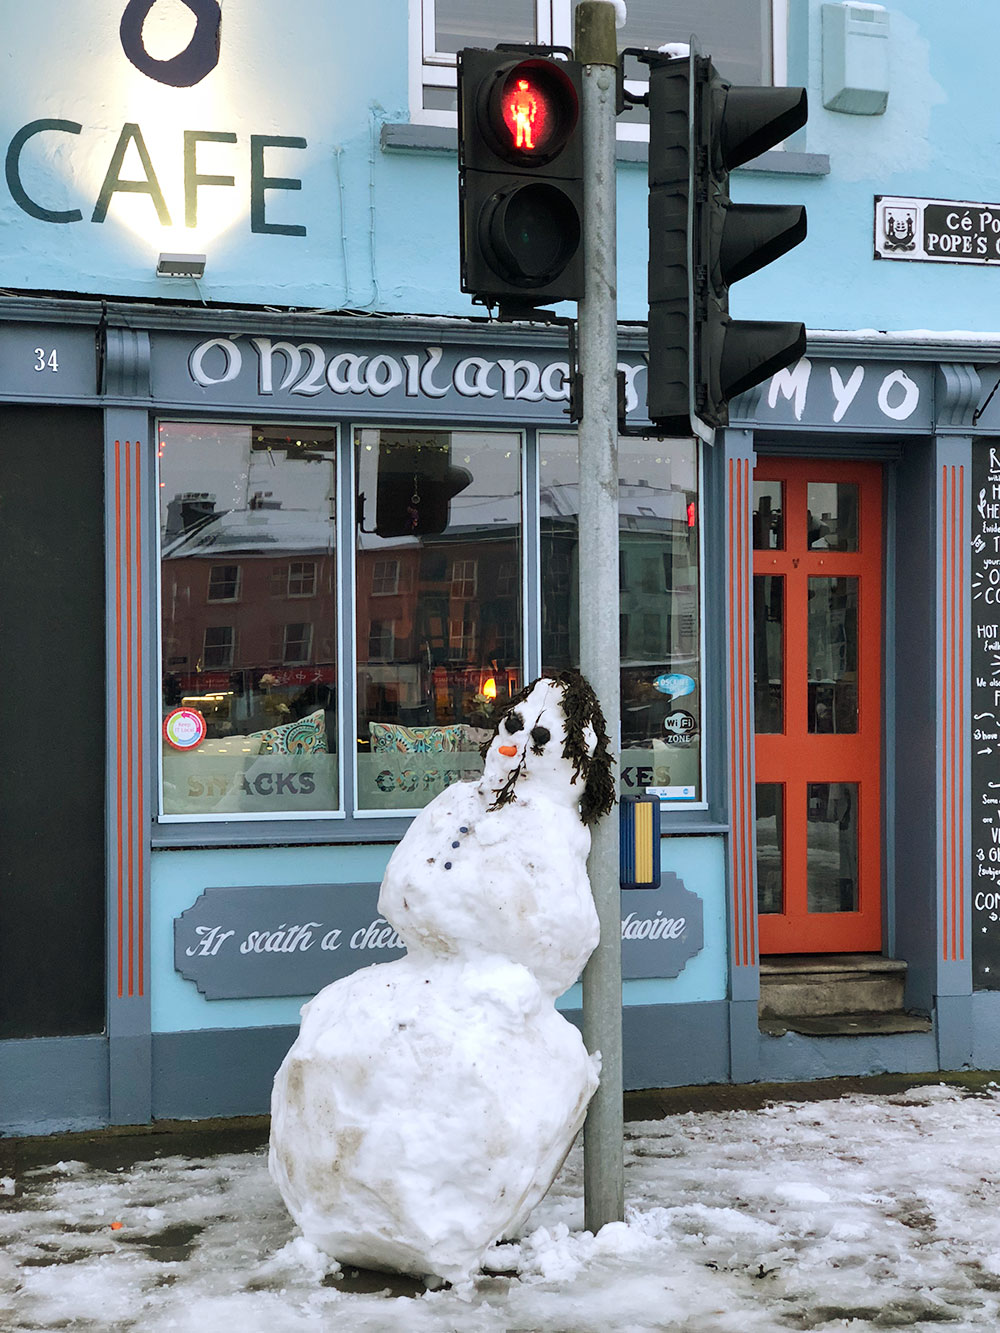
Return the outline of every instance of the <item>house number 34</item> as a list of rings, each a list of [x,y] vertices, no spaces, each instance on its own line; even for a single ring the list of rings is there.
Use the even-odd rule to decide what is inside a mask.
[[[58,372],[58,367],[57,349],[50,350],[37,346],[34,350],[35,361],[33,369],[37,372],[51,371]]]

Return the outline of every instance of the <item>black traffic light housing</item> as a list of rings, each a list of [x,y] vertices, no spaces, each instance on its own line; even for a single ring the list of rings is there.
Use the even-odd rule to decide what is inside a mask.
[[[459,183],[462,289],[487,306],[503,303],[534,307],[583,297],[583,164],[580,120],[581,66],[576,62],[545,56],[467,48],[458,52]]]
[[[421,537],[440,534],[449,526],[451,500],[472,482],[470,470],[451,464],[451,449],[446,437],[440,438],[429,435],[419,441],[386,439],[384,434],[379,446],[375,526],[376,533],[383,538],[408,536]]]
[[[776,144],[807,121],[807,102],[804,88],[732,87],[693,46],[688,57],[670,57],[647,51],[642,57],[649,66],[649,367],[647,400],[650,419],[668,434],[710,436],[711,429],[728,424],[728,401],[796,360],[805,352],[805,329],[801,323],[734,320],[729,316],[729,285],[768,264],[805,239],[806,220],[803,206],[732,204],[729,195],[729,171]]]

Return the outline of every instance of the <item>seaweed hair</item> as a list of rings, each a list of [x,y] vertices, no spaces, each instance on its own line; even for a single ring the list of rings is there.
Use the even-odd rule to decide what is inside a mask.
[[[577,670],[570,669],[544,675],[531,682],[509,700],[497,718],[492,737],[480,747],[484,759],[506,716],[524,700],[541,680],[547,679],[563,687],[562,707],[565,720],[566,736],[562,756],[572,762],[574,779],[584,778],[584,791],[580,804],[580,816],[584,825],[591,825],[601,816],[609,813],[615,804],[615,789],[612,768],[615,761],[610,752],[610,743],[602,710],[595,692],[584,676]],[[503,787],[498,791],[492,810],[514,800],[514,787],[520,774],[520,766],[509,775]],[[596,745],[592,755],[588,753],[585,735],[588,724],[596,734]]]

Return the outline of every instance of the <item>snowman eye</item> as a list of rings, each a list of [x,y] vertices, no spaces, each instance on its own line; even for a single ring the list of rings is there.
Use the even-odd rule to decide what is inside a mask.
[[[516,712],[512,712],[504,719],[504,729],[510,734],[514,734],[524,728],[524,721],[520,714]]]
[[[530,732],[533,744],[536,751],[540,751],[551,739],[551,734],[549,730],[542,726],[537,726]]]

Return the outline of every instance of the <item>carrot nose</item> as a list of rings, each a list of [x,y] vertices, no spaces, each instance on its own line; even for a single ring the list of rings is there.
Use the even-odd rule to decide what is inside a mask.
[[[512,745],[503,745],[498,748],[499,753],[512,758],[517,752],[517,747]]]

